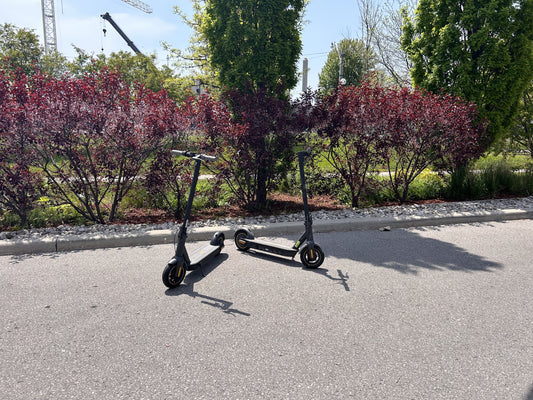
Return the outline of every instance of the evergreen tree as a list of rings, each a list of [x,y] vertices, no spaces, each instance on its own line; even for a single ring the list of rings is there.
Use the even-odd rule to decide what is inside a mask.
[[[495,140],[505,134],[514,118],[521,95],[531,80],[533,72],[533,0],[420,0],[413,20],[406,16],[403,32],[402,44],[413,62],[412,76],[414,84],[434,92],[443,90],[462,97],[477,104],[482,115],[488,119],[491,140]]]
[[[261,90],[265,88],[272,94],[278,92],[277,88],[281,85],[289,89],[297,84],[297,64],[302,48],[301,36],[302,16],[306,0],[273,0],[269,1],[251,0],[237,0],[230,2],[223,0],[206,0],[204,9],[205,21],[199,26],[206,41],[211,65],[217,71],[221,86],[229,89],[248,90]]]

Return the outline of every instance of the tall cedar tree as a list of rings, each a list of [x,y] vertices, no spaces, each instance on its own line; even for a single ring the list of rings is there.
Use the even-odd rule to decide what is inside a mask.
[[[302,16],[306,0],[238,0],[230,2],[223,0],[206,0],[204,12],[205,17],[199,28],[207,44],[210,62],[218,74],[218,78],[236,123],[245,126],[242,136],[233,144],[241,143],[237,157],[230,156],[232,151],[226,146],[227,169],[232,170],[237,181],[244,177],[244,196],[246,205],[261,209],[267,205],[267,191],[275,176],[274,172],[279,164],[287,165],[291,142],[286,134],[291,130],[285,126],[290,108],[286,89],[293,88],[297,82],[297,64],[302,48],[301,36]],[[235,137],[228,137],[231,143]],[[252,188],[254,193],[247,193]]]
[[[420,0],[413,20],[406,17],[404,28],[402,44],[413,62],[412,76],[414,84],[434,92],[442,90],[476,103],[482,115],[488,118],[490,139],[493,141],[502,136],[513,121],[521,95],[533,76],[533,0]]]
[[[514,134],[511,139],[512,139],[514,145],[521,149],[526,149],[532,158],[533,156],[533,79],[530,83],[528,88],[522,94],[517,117],[513,126]]]
[[[301,36],[302,22],[302,15],[305,5],[305,0],[237,0],[229,2],[225,0],[206,0],[205,15],[205,23],[201,25],[202,34],[207,43],[211,63],[218,73],[221,86],[231,90],[266,89],[268,93],[276,95],[280,84],[290,89],[297,84],[297,64],[302,48]]]

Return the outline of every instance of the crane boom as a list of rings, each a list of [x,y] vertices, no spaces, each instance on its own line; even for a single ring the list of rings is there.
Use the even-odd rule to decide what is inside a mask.
[[[139,0],[122,0],[122,1],[131,5],[145,12],[146,13],[152,13],[152,8],[147,4]]]
[[[122,30],[115,22],[112,18],[108,12],[104,13],[106,14],[101,15],[102,18],[110,23],[126,42],[132,49],[136,54],[142,54],[140,51],[124,32]]]

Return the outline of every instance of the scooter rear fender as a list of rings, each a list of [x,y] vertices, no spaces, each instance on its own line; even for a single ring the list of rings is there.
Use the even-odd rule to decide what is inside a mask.
[[[245,233],[246,235],[246,239],[252,240],[256,238],[254,236],[252,233],[249,229],[245,228],[240,228],[235,232],[235,236],[236,236],[240,233]]]
[[[224,233],[220,232],[216,232],[210,242],[211,245],[214,246],[224,247],[224,243],[225,237]]]

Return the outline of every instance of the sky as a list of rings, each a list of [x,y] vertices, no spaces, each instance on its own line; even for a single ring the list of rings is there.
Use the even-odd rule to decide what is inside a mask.
[[[58,50],[69,59],[75,56],[74,45],[94,55],[104,52],[108,54],[122,50],[131,52],[130,48],[109,23],[101,18],[102,14],[108,12],[119,26],[143,53],[156,55],[158,63],[165,63],[168,55],[160,43],[167,42],[173,48],[185,50],[188,46],[192,30],[182,22],[180,17],[174,13],[174,6],[178,6],[187,14],[192,16],[191,0],[142,0],[152,8],[153,12],[148,14],[120,0],[54,0]],[[305,16],[306,23],[302,35],[303,49],[299,67],[301,72],[303,57],[307,58],[309,63],[308,85],[315,90],[318,86],[318,75],[324,65],[333,42],[338,42],[344,38],[360,38],[361,30],[357,0],[310,0]],[[33,29],[43,44],[43,29],[41,0],[0,0],[0,24],[9,23],[21,28]],[[301,89],[301,81],[295,90]],[[107,32],[103,33],[104,27]]]

